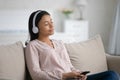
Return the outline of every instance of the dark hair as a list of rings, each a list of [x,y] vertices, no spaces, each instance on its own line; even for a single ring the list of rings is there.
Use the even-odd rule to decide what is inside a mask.
[[[28,25],[29,30],[30,40],[31,41],[38,38],[39,34],[40,33],[35,33],[37,34],[33,33],[32,29],[33,27],[33,18],[35,14],[39,11],[42,11],[39,13],[38,14],[36,17],[35,22],[36,27],[38,27],[38,23],[44,15],[51,15],[46,11],[42,10],[38,10],[34,12],[30,15]]]

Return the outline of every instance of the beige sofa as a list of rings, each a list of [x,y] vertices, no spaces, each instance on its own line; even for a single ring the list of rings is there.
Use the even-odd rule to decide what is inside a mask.
[[[89,40],[82,42],[77,42],[66,44],[65,45],[70,57],[70,59],[74,67],[82,71],[88,70],[92,72],[89,74],[92,74],[108,70],[114,70],[120,73],[120,56],[113,56],[105,53],[101,38],[100,37],[99,35]],[[30,78],[29,78],[26,66],[24,52],[24,48],[22,42],[21,43],[20,41],[13,44],[5,45],[1,45],[0,48],[0,80],[30,80]]]

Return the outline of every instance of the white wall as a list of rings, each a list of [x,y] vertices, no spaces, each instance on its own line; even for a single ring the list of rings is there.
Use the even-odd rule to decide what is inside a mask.
[[[107,49],[108,43],[109,38],[112,26],[114,11],[114,9],[116,2],[115,0],[89,0],[89,4],[87,8],[86,12],[85,16],[86,14],[86,20],[87,18],[90,22],[90,27],[89,32],[90,30],[89,34],[90,32],[90,37],[95,35],[97,34],[101,34],[104,44],[106,50]]]
[[[114,11],[114,7],[116,3],[116,1],[114,0],[88,0],[88,4],[84,13],[84,18],[89,21],[89,36],[91,37],[97,34],[101,34],[101,36],[102,36],[105,47],[106,48],[108,44],[109,36],[112,26],[112,20]],[[62,21],[63,23],[63,16],[60,12],[61,9],[66,8],[74,8],[75,6],[73,2],[75,1],[73,0],[0,0],[0,10],[27,10],[31,11],[39,9],[44,9],[49,11],[52,15],[53,19],[55,23],[56,31],[62,31],[63,26]],[[76,17],[76,15],[73,15],[73,17]]]

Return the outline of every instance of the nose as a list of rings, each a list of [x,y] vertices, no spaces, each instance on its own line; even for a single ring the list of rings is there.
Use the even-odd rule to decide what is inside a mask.
[[[54,27],[53,23],[50,23],[50,28],[54,28]]]

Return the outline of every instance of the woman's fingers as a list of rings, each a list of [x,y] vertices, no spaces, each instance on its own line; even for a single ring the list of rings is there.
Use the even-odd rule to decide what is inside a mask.
[[[82,80],[86,80],[87,78],[87,76],[85,75],[83,75],[78,72],[67,72],[69,73],[64,73],[63,76],[64,79],[70,78],[74,78],[80,80],[78,79]]]
[[[81,80],[86,80],[87,78],[87,76],[85,75],[81,75]]]

